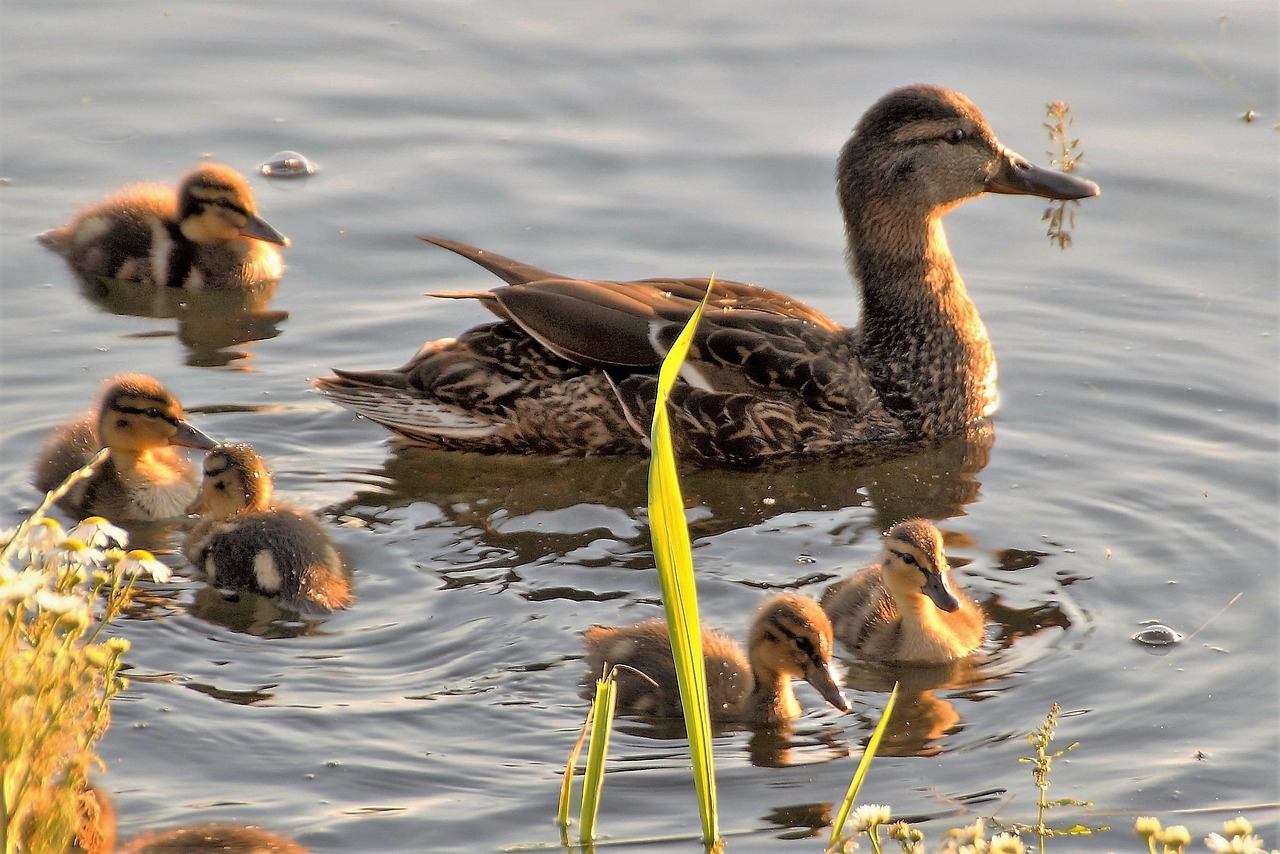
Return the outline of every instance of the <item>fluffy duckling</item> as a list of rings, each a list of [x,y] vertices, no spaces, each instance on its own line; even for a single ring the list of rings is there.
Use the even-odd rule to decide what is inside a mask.
[[[155,378],[141,374],[127,374],[108,379],[96,407],[53,431],[38,454],[32,481],[36,488],[48,493],[105,447],[111,452],[90,478],[78,482],[60,502],[66,511],[103,516],[115,522],[151,521],[181,517],[198,491],[198,475],[176,446],[209,449],[217,443],[188,423],[177,399]]]
[[[881,563],[866,567],[854,575],[827,588],[820,603],[832,622],[835,637],[864,658],[883,661],[928,664],[941,663],[963,658],[978,648],[984,640],[985,618],[979,605],[953,586],[940,532],[932,523],[923,519],[911,519],[894,524],[885,535]]]
[[[132,185],[81,211],[70,223],[39,236],[42,243],[65,257],[72,268],[86,280],[118,279],[199,291],[247,288],[257,283],[280,279],[284,263],[275,245],[288,246],[288,239],[259,216],[254,195],[246,179],[229,166],[206,162],[185,176],[176,190],[161,184]]]
[[[753,724],[773,724],[797,718],[802,711],[791,687],[791,678],[803,678],[815,687],[829,703],[844,712],[849,709],[831,671],[832,637],[831,624],[816,602],[806,596],[792,593],[773,596],[762,605],[752,625],[746,654],[721,631],[704,630],[702,636],[711,719],[741,721]],[[672,651],[666,622],[659,618],[628,626],[616,627],[595,626],[584,633],[587,662],[597,677],[605,666],[626,665],[647,675],[656,685],[623,668],[618,671],[618,707],[637,713],[676,718],[682,714]]]
[[[1077,199],[1099,194],[1090,181],[1033,165],[1001,144],[977,107],[962,94],[934,86],[914,85],[889,92],[866,112],[839,157],[835,181],[845,223],[850,264],[863,300],[859,324],[849,329],[793,298],[755,286],[718,280],[670,402],[672,429],[683,462],[751,466],[778,459],[835,453],[868,460],[897,456],[969,428],[996,410],[996,365],[988,335],[948,249],[941,218],[958,204],[986,193],[1035,195],[1051,199]],[[382,371],[340,371],[314,382],[325,395],[415,443],[450,449],[511,453],[578,455],[645,453],[661,360],[709,286],[705,278],[659,278],[628,282],[573,279],[455,241],[423,237],[487,269],[508,284],[489,291],[452,291],[438,296],[477,299],[500,320],[426,345],[402,368]]]
[[[251,447],[241,444],[216,445],[206,456],[199,495],[187,511],[202,517],[189,533],[184,544],[184,554],[212,585],[274,597],[296,609],[328,611],[347,607],[353,600],[346,563],[319,522],[310,513],[272,502],[273,481],[263,461]]]

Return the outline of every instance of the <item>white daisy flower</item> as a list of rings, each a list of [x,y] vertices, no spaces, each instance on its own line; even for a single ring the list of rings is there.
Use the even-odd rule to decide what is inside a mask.
[[[167,583],[173,574],[168,566],[156,559],[152,553],[146,550],[136,549],[128,552],[116,565],[116,571],[121,574],[131,576],[148,575],[155,581],[159,583]]]
[[[112,524],[106,519],[100,516],[93,516],[82,521],[67,534],[67,538],[78,540],[91,547],[102,549],[114,547],[122,548],[127,545],[128,535],[126,531]]]

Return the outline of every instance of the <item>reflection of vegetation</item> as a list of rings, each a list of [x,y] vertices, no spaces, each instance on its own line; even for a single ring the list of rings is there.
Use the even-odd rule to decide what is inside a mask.
[[[1074,117],[1070,115],[1070,105],[1061,100],[1046,105],[1046,120],[1042,125],[1049,133],[1051,144],[1055,147],[1045,152],[1050,158],[1050,165],[1064,172],[1071,172],[1084,157],[1079,138],[1070,139],[1070,131],[1074,124]],[[1075,225],[1075,208],[1079,203],[1075,200],[1061,200],[1050,205],[1043,214],[1042,221],[1048,221],[1047,236],[1063,250],[1072,243],[1071,232]]]

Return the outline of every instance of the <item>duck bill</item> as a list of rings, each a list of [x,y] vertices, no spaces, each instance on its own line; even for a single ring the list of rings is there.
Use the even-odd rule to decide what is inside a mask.
[[[240,229],[240,234],[243,236],[286,247],[290,244],[288,238],[258,216],[250,214],[246,222]]]
[[[806,681],[819,691],[819,692],[831,705],[844,712],[848,712],[850,708],[846,699],[834,679],[830,663],[814,668],[806,677]]]
[[[987,178],[985,189],[989,192],[1004,194],[1019,194],[1032,195],[1055,200],[1074,200],[1100,195],[1100,189],[1094,182],[1062,172],[1034,165],[1015,152],[1005,149],[997,163],[994,172]]]
[[[947,612],[955,612],[960,606],[960,602],[951,589],[948,581],[943,574],[930,574],[926,582],[922,588],[922,592],[941,610]]]
[[[178,421],[176,434],[168,439],[168,444],[207,450],[216,446],[218,442],[185,421]]]

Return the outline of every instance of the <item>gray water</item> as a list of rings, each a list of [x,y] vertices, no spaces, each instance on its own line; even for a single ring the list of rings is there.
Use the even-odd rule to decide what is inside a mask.
[[[997,347],[1003,403],[990,438],[866,470],[820,462],[775,473],[696,472],[686,478],[704,618],[739,635],[765,590],[793,586],[811,593],[875,557],[879,529],[905,512],[938,518],[965,585],[999,620],[982,660],[961,672],[921,673],[843,662],[854,713],[842,716],[801,685],[807,714],[781,739],[730,730],[716,744],[722,823],[732,851],[814,850],[894,679],[905,682],[901,710],[862,796],[926,821],[928,837],[982,814],[1034,818],[1025,736],[1057,701],[1064,710],[1058,738],[1081,745],[1053,767],[1051,795],[1094,801],[1054,820],[1116,826],[1110,835],[1055,843],[1054,851],[1136,850],[1132,818],[1151,813],[1203,835],[1241,811],[1278,845],[1277,420],[1277,10],[1274,3],[890,4],[829,0],[807,3],[58,3],[9,0],[0,11],[3,131],[0,242],[1,525],[15,524],[40,498],[27,482],[31,456],[49,428],[90,402],[102,377],[129,370],[161,376],[209,434],[254,444],[273,464],[281,497],[321,511],[356,568],[357,606],[324,620],[301,621],[252,596],[233,603],[190,578],[153,590],[115,630],[131,640],[129,685],[101,747],[123,834],[202,821],[258,822],[319,851],[470,851],[558,843],[553,818],[562,765],[584,714],[577,631],[656,614],[657,591],[643,518],[645,462],[499,459],[391,449],[384,431],[324,402],[305,381],[330,369],[398,366],[423,342],[486,320],[477,305],[426,299],[425,290],[496,285],[483,271],[414,239],[419,232],[450,236],[568,274],[611,278],[711,274],[785,290],[847,322],[856,320],[832,178],[835,154],[860,113],[890,87],[925,80],[965,91],[1009,146],[1045,163],[1044,103],[1069,101],[1085,156],[1081,169],[1104,193],[1080,205],[1071,249],[1046,241],[1040,199],[984,197],[947,217],[950,244]],[[64,264],[31,239],[112,188],[142,178],[171,181],[207,155],[248,173],[279,149],[298,149],[322,167],[310,180],[253,180],[265,218],[292,238],[286,275],[269,305],[239,317],[87,299]],[[625,718],[617,724],[600,828],[610,839],[697,836],[685,744],[650,722]],[[1150,619],[1188,637],[1157,652],[1130,639]]]

